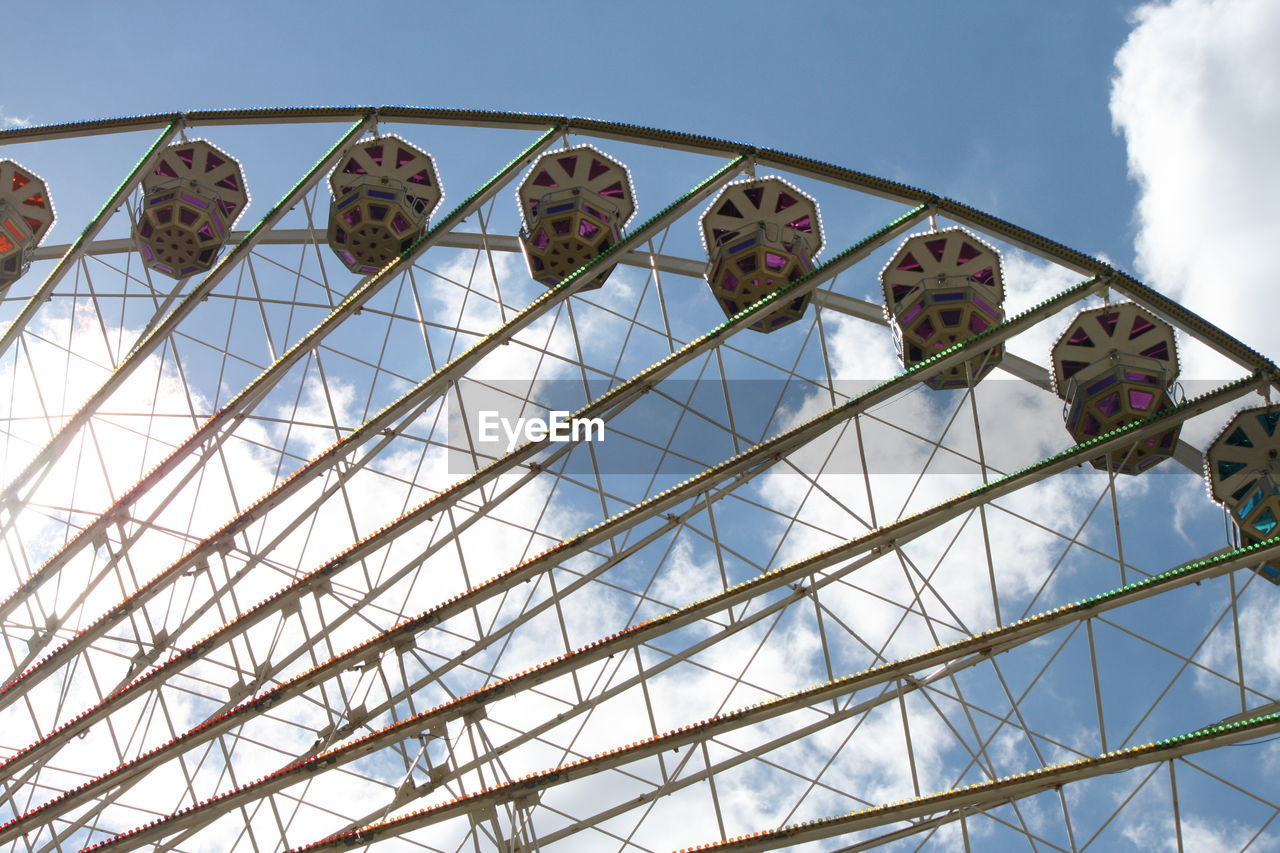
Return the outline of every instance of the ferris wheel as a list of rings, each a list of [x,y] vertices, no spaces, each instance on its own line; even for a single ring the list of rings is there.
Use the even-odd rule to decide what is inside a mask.
[[[954,200],[832,164],[715,138],[563,116],[390,107],[334,107],[187,112],[0,130],[0,633],[0,843],[5,850],[387,850],[490,851],[1263,849],[1276,842],[1280,666],[1271,638],[1280,570],[1280,408],[1270,402],[1280,371],[1262,355],[1134,278],[1094,258]],[[1185,365],[1215,363],[1216,379],[1182,379]]]

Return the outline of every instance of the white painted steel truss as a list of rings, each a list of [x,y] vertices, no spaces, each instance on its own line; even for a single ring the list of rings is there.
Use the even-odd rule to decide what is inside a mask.
[[[1271,362],[1137,281],[1089,257],[956,202],[838,167],[718,140],[579,119],[393,107],[186,113],[0,132],[59,192],[57,169],[33,159],[54,139],[92,159],[102,141],[133,133],[144,153],[76,240],[35,251],[31,271],[0,298],[0,378],[3,685],[0,689],[0,843],[10,850],[359,848],[459,851],[749,849],[1196,849],[1208,839],[1234,850],[1277,843],[1274,758],[1278,693],[1266,633],[1276,591],[1249,568],[1280,557],[1280,542],[1241,551],[1198,480],[1204,436],[1278,381]],[[1229,376],[1191,387],[1170,411],[1073,448],[1048,387],[1047,346],[1077,309],[1129,298],[1172,323],[1186,351],[1226,355]],[[805,320],[767,336],[747,329],[771,307],[766,299],[726,323],[707,290],[696,222],[708,198],[739,174],[781,174],[820,200],[830,252],[778,299],[815,294]],[[210,274],[176,284],[151,278],[126,240],[139,180],[163,146],[189,131],[226,144],[253,184],[255,167],[301,175],[266,211],[254,207]],[[902,374],[890,367],[876,274],[903,236],[958,223],[1003,248],[1011,303],[1006,322]],[[514,185],[541,152],[587,141],[629,162],[641,210],[623,240],[553,290],[531,282],[518,256]],[[453,199],[397,263],[358,281],[325,246],[324,178],[348,145],[370,132],[394,131],[433,153]],[[604,443],[537,440],[508,448],[477,440],[473,410],[497,402],[528,415],[559,406],[606,423]],[[1176,457],[1139,479],[1093,471],[1086,461],[1176,421],[1185,425]],[[1009,352],[977,391],[929,392],[920,381],[1001,341]],[[578,293],[603,267],[619,263],[602,290]]]

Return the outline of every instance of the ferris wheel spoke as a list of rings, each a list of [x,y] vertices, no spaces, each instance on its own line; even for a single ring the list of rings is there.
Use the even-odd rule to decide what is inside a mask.
[[[1231,611],[1231,603],[1228,603],[1209,626],[1189,654],[1184,655],[1175,653],[1170,655],[1179,661],[1178,668],[1143,713],[1119,742],[1122,745],[1130,744],[1151,716],[1188,669],[1195,667],[1194,659],[1209,641],[1214,633]],[[1171,654],[1163,649],[1166,654]]]
[[[1016,711],[1016,703],[1013,709],[1009,712],[1011,716],[1012,714],[1013,716]],[[974,662],[979,662],[978,658],[974,658]],[[992,738],[996,735],[994,734],[993,733]],[[1036,680],[1038,680],[1039,676],[1038,675]],[[975,730],[975,733],[977,733],[977,730]],[[1042,736],[1043,739],[1043,735],[1038,735]],[[1043,675],[1043,671],[1042,669],[1042,673]],[[1034,686],[1034,682],[1033,680],[1033,684]],[[964,703],[967,704],[969,703]],[[989,739],[988,742],[989,744]]]
[[[988,752],[995,739],[984,739],[980,736],[970,703],[965,699],[954,676],[948,678],[956,692],[956,696],[949,696],[936,687],[920,691],[937,715],[951,731],[955,740],[969,756],[970,766],[979,765],[986,778],[993,779],[998,778],[995,762]],[[929,695],[932,690],[957,702],[963,710],[966,721],[978,745],[976,749],[971,748],[943,712],[938,708]],[[1018,829],[1029,838],[1041,841],[1032,830],[1017,803],[1013,801],[1010,806],[1016,820]],[[1016,714],[1016,706],[999,722],[1003,723]],[[921,797],[918,786],[914,796]],[[899,696],[899,702],[903,703],[903,697]],[[1050,844],[1057,849],[1062,849]]]
[[[1226,732],[1202,730],[1172,739],[1176,742],[1136,747],[1098,757],[1078,760],[960,789],[937,793],[896,805],[885,805],[849,815],[812,821],[808,824],[761,831],[724,842],[707,844],[696,849],[719,850],[768,850],[851,833],[925,816],[950,808],[985,810],[1062,785],[1155,763],[1157,771],[1164,760],[1272,733],[1280,728],[1280,723],[1269,717]]]
[[[948,509],[952,511],[962,506],[965,500],[974,501],[979,497],[988,497],[987,492],[997,493],[1009,490],[1012,483],[1029,476],[1033,473],[1040,474],[1047,472],[1054,467],[1062,468],[1070,464],[1072,458],[1069,454],[1065,456],[1061,454],[1052,461],[1020,473],[1018,477],[1007,478],[1003,481],[998,481],[968,495],[958,503],[944,504],[939,509]],[[1193,411],[1213,397],[1223,395],[1229,389],[1236,390],[1242,387],[1243,383],[1237,382],[1234,387],[1228,385],[1221,390],[1198,400],[1182,404],[1182,408],[1188,411]],[[844,556],[840,548],[822,555],[822,560],[814,564],[814,568],[820,567],[822,562],[829,562]],[[908,529],[912,526],[919,523],[918,517],[912,517],[898,523],[893,527],[904,527]],[[552,552],[555,558],[563,558],[564,546]],[[663,501],[648,501],[651,515],[653,506],[661,506]],[[586,539],[581,539],[575,546],[581,548],[592,540]],[[1140,424],[1127,427],[1119,432],[1124,433],[1133,431]],[[539,562],[535,560],[532,564],[522,568],[522,572],[527,572]],[[1117,443],[1124,440],[1124,436],[1109,439],[1109,443]],[[623,520],[630,521],[625,513],[612,523]],[[301,586],[295,585],[298,589],[303,590],[309,587],[309,581]],[[259,619],[266,613],[260,609],[254,618]],[[852,540],[862,546],[863,540]],[[793,567],[789,570],[793,572],[797,570]],[[933,514],[926,512],[926,517]],[[597,538],[602,534],[596,533]],[[1105,442],[1102,446],[1108,446]],[[353,556],[359,556],[353,552]]]
[[[1238,457],[1224,431],[1206,452],[1201,424],[1280,381],[1268,359],[1105,262],[952,200],[833,165],[725,141],[560,116],[362,107],[213,111],[0,131],[0,143],[65,138],[80,152],[106,131],[162,135],[133,172],[212,169],[241,193],[244,177],[210,141],[167,147],[181,126],[225,126],[283,160],[342,126],[335,199],[364,167],[420,181],[426,210],[441,191],[434,162],[395,125],[426,128],[439,154],[501,152],[504,127],[521,135],[524,152],[448,215],[396,249],[362,194],[343,226],[316,178],[267,226],[220,234],[232,245],[198,309],[187,307],[209,276],[162,283],[132,239],[102,234],[159,222],[146,187],[122,186],[78,241],[26,247],[49,302],[17,286],[4,307],[24,320],[0,332],[5,477],[18,484],[0,516],[15,594],[0,603],[0,623],[13,673],[0,688],[0,847],[37,851],[76,847],[301,849],[315,841],[467,853],[589,848],[664,851],[700,837],[711,848],[1094,850],[1141,830],[1195,847],[1211,814],[1223,846],[1266,845],[1276,813],[1257,746],[1224,747],[1237,722],[1270,733],[1273,688],[1260,632],[1280,547],[1266,526],[1244,528],[1238,466],[1212,468],[1211,497],[1229,506],[1222,525],[1180,498],[1190,479],[1125,479],[1168,456],[1192,471]],[[1169,370],[1217,352],[1233,362],[1207,394],[1124,397],[1115,417],[1067,351],[1101,377],[1081,329],[1126,353],[1150,350]],[[485,442],[475,424],[494,399],[522,417],[565,408],[607,424],[609,442]],[[709,160],[751,173],[626,232],[637,196],[665,195]],[[784,257],[715,231],[799,205],[786,227],[806,235]],[[1223,725],[1157,746],[1204,748],[1205,757],[1113,749],[1226,714]],[[1089,279],[1018,315],[1003,306],[1074,272]],[[882,216],[891,224],[819,263],[815,248]],[[1270,442],[1274,406],[1238,414],[1254,444]],[[1024,358],[1074,310],[1045,367]],[[888,310],[865,295],[868,269],[891,257],[880,277]],[[917,293],[948,295],[966,307],[930,303],[906,321]],[[581,181],[597,198],[550,213]],[[75,412],[124,372],[130,375],[94,411]],[[1060,404],[1035,389],[1061,396],[1069,442],[1052,438]],[[64,435],[70,437],[57,461],[25,474]],[[629,167],[590,142],[629,144]],[[911,274],[922,260],[938,282],[929,289]],[[996,361],[1013,383],[981,382]],[[705,309],[729,318],[700,335]]]
[[[861,243],[844,254],[846,259],[856,258],[863,252],[887,239],[892,232],[909,224],[911,217],[904,217]],[[169,570],[167,575],[171,577],[188,570],[200,562],[201,551],[208,551],[210,546],[221,547],[226,540],[225,536],[220,535],[201,543],[203,547],[197,549]],[[673,357],[666,363],[659,363],[655,368],[636,377],[629,385],[639,385],[651,375],[654,379],[671,370],[679,359]],[[92,631],[84,631],[76,638],[76,642],[82,647],[92,640]],[[681,352],[691,356],[703,346],[699,341],[689,345]],[[150,594],[162,587],[159,583],[154,582],[148,587],[146,587],[140,592]],[[100,620],[93,628],[101,630],[112,624],[111,621]],[[232,524],[224,527],[222,533],[229,534],[234,531],[235,519]],[[605,400],[611,396],[618,397],[620,388],[605,395]],[[145,600],[136,595],[131,603],[135,605]],[[261,500],[254,505],[254,509],[261,510],[263,502]],[[833,270],[839,267],[832,263]],[[55,651],[55,657],[61,653]],[[379,447],[386,445],[385,441]],[[294,479],[300,482],[301,478]],[[913,215],[919,215],[918,211]]]
[[[1115,559],[1104,550],[1094,546],[1083,540],[1085,530],[1109,492],[1109,486],[1104,486],[1099,492],[1097,497],[1083,514],[1074,532],[1069,534],[1038,522],[1001,503],[991,502],[988,507],[1048,534],[1056,539],[1062,541],[1062,549],[1042,581],[1021,612],[1022,618],[1029,614],[1057,576],[1068,556],[1074,552],[1081,551],[1111,561]]]
[[[449,808],[448,804],[430,808],[425,812],[416,812],[410,815],[394,819],[376,829],[367,826],[359,833],[363,837],[371,837],[399,824],[417,823],[425,817],[432,820],[445,815]],[[798,731],[793,732],[758,748],[745,757],[757,758],[763,753],[803,735],[820,729],[830,724],[827,718]],[[643,796],[637,800],[628,800],[626,804],[610,813],[599,814],[575,828],[580,829],[587,825],[594,825],[607,817],[630,809],[647,799]],[[585,759],[571,766],[591,767],[602,758],[613,753],[605,753],[604,755]],[[866,710],[862,705],[854,710],[843,712],[839,716],[843,718]],[[550,836],[544,836],[544,842],[556,840],[563,835],[561,833]],[[671,736],[662,736],[658,741],[671,741]],[[665,748],[671,748],[673,743],[665,742],[661,745]],[[391,830],[397,834],[403,830],[397,827]],[[553,777],[549,784],[558,784]],[[546,774],[535,774],[535,779]],[[666,787],[671,788],[674,784],[668,783]],[[642,746],[636,743],[632,749]],[[669,793],[668,789],[658,793]],[[630,750],[623,748],[624,753]]]
[[[436,667],[428,671],[427,675],[414,681],[405,680],[406,687],[401,691],[390,693],[383,702],[370,708],[371,715],[376,716],[392,712],[397,704],[419,692],[427,685],[437,681],[454,668],[464,665],[473,657],[495,643],[501,642],[505,645],[515,631],[558,603],[556,597],[546,597],[534,604],[525,606],[520,613],[502,625],[483,632],[470,647],[442,658]],[[640,539],[612,554],[590,571],[576,577],[568,584],[560,589],[560,598],[567,598],[598,579],[611,569],[651,544],[662,538],[701,508],[695,505],[680,516],[656,528]],[[497,677],[500,655],[482,671],[486,683]],[[714,501],[722,495],[711,495],[707,500]]]
[[[427,388],[442,387],[450,375],[463,372],[487,352],[533,321],[539,315],[568,297],[575,289],[588,281],[586,275],[579,275],[555,290],[545,294],[503,326],[501,330],[482,339],[481,345],[473,346],[424,383]],[[626,251],[645,237],[651,229],[664,222],[667,217],[679,215],[731,176],[737,164],[741,162],[741,156],[660,212],[647,223],[615,245],[605,253]],[[211,419],[149,475],[150,480],[163,473],[164,466],[174,464],[181,451],[195,446],[215,421],[217,417]],[[6,603],[30,592],[52,572],[46,566],[35,576],[31,578],[5,603],[0,603],[0,616],[4,615]],[[126,504],[139,496],[148,481],[143,480],[115,504],[115,511],[120,511],[122,502]],[[472,205],[465,201],[461,208],[446,218],[446,225],[457,219]],[[439,225],[418,242],[423,248],[433,235],[443,230],[444,225]],[[352,304],[359,305],[354,292],[340,308],[350,311]],[[221,418],[236,407],[231,403],[217,414]],[[473,195],[474,199],[493,189],[491,184]],[[372,282],[368,282],[359,292],[370,289]],[[290,350],[290,354],[300,349],[303,345],[299,344]],[[85,539],[83,532],[73,543]],[[246,396],[253,386],[237,398]],[[315,330],[308,337],[318,337]],[[283,358],[274,365],[279,365],[287,359]],[[374,277],[375,282],[385,274]]]
[[[260,396],[269,379],[281,373],[311,350],[322,335],[376,292],[375,284],[386,275],[380,275],[367,282],[330,314],[325,323],[313,330],[303,342],[295,345],[225,407],[203,423],[200,428],[169,455],[150,474],[122,496],[111,509],[115,513],[122,512],[142,496],[148,487],[177,466],[185,454],[203,445],[217,430],[223,420],[252,404],[250,400]],[[4,614],[13,601],[32,592],[88,542],[103,533],[105,514],[77,535],[0,605],[0,615]],[[495,191],[503,179],[530,154],[528,150],[502,173],[474,194],[471,201],[465,202],[419,242],[417,253],[424,251],[433,236],[442,233],[481,199]],[[213,440],[225,440],[225,433],[219,433]],[[252,242],[247,236],[240,246]]]
[[[207,550],[211,543],[215,546],[219,546],[221,540],[212,540],[206,539],[204,545],[205,543],[205,548],[197,548],[197,552],[192,552],[191,555],[188,555],[188,562],[198,562],[198,557],[202,556],[198,552]],[[326,454],[331,460],[333,456],[337,456],[337,453],[334,453],[334,448],[330,448],[330,451]],[[367,429],[368,425],[366,423],[366,428],[365,433],[367,434],[372,433],[376,434],[376,429]],[[46,567],[42,567],[42,571],[46,571],[50,569],[51,565],[46,563]],[[246,516],[242,515],[243,516],[238,516],[238,520],[250,520]],[[110,569],[110,566],[106,566],[101,570],[105,572],[105,571]],[[197,557],[193,561],[191,557]],[[361,437],[365,437],[362,434]],[[299,486],[302,483],[298,483]],[[284,483],[288,483],[288,481]]]
[[[20,310],[17,316],[0,334],[0,357],[8,351],[43,305],[47,303],[53,292],[67,272],[81,263],[86,251],[114,213],[124,204],[140,182],[142,175],[154,167],[160,153],[182,127],[181,121],[172,121],[160,134],[138,162],[89,222],[74,242],[69,245],[45,279]]]
[[[1222,573],[1237,565],[1241,559],[1249,560],[1249,554],[1233,553],[1200,562],[1178,572],[1161,582],[1162,587],[1186,585],[1201,577]],[[1149,583],[1137,585],[1136,589],[1119,591],[1111,597],[1105,606],[1118,607],[1128,600],[1148,595],[1158,588]],[[1039,635],[1050,626],[1043,620],[1031,620],[1027,623],[1008,626],[999,630],[1010,636],[1021,634],[1030,637]],[[951,645],[948,650],[952,658],[968,645],[978,646],[985,643],[989,649],[994,642],[988,631],[964,643]],[[1076,614],[1091,615],[1100,605],[1090,601],[1074,605]],[[990,652],[984,652],[972,657],[968,666],[986,660]],[[1061,622],[1065,613],[1060,609],[1053,612],[1052,621]],[[843,685],[819,689],[841,692],[850,688]],[[937,652],[925,654],[924,659],[937,658]],[[855,679],[861,687],[866,679]],[[798,702],[794,697],[784,700],[788,702]],[[396,725],[394,730],[405,725],[407,721]],[[358,739],[351,746],[362,745]],[[884,678],[886,674],[877,673],[878,678]],[[339,752],[351,747],[338,747]],[[1272,549],[1280,549],[1279,545],[1272,545]],[[324,762],[323,756],[317,758]]]
[[[59,430],[57,434],[18,475],[11,479],[0,494],[0,499],[8,508],[8,518],[0,530],[2,534],[14,521],[20,492],[32,478],[49,467],[83,424],[120,386],[136,366],[142,363],[198,305],[257,242],[258,235],[269,230],[328,169],[336,159],[343,145],[363,132],[366,120],[356,123],[338,143],[267,214],[244,239],[223,256],[218,263],[148,335],[133,346],[128,355],[106,380]]]

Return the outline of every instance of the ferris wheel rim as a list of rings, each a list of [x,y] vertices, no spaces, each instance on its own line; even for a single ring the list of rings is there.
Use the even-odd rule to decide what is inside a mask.
[[[167,112],[0,129],[0,147],[6,144],[180,126],[332,122],[364,120],[580,133],[601,138],[681,149],[698,153],[746,157],[760,165],[786,170],[905,204],[925,204],[938,213],[1080,273],[1104,277],[1110,285],[1147,308],[1178,321],[1177,326],[1202,337],[1239,364],[1274,376],[1280,389],[1280,367],[1253,348],[1128,274],[1100,259],[964,203],[916,187],[819,160],[772,149],[705,135],[567,115],[407,106],[316,106],[237,108]]]

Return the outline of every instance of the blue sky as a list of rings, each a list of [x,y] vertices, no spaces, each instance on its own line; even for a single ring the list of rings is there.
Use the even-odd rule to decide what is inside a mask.
[[[3,114],[39,123],[190,108],[356,103],[488,108],[581,115],[738,139],[838,163],[956,197],[1092,253],[1104,253],[1127,267],[1132,259],[1133,186],[1125,178],[1125,150],[1107,109],[1114,54],[1129,33],[1132,4],[1101,0],[1048,4],[1003,0],[970,5],[943,2],[705,3],[441,3],[379,3],[377,16],[338,2],[225,3],[198,13],[164,2],[91,3],[54,1],[24,7],[24,37],[10,47],[9,67],[25,69],[26,88],[8,88],[0,102]]]
[[[1273,0],[1179,0],[1143,4],[1084,0],[1069,3],[979,2],[675,3],[432,3],[230,2],[204,8],[165,2],[54,2],[22,11],[23,38],[11,40],[6,64],[26,86],[0,93],[0,124],[40,124],[184,109],[332,104],[402,104],[579,115],[735,139],[825,160],[945,194],[1135,272],[1274,356],[1271,283],[1264,270],[1278,238],[1269,207],[1280,187],[1268,144],[1280,130],[1279,7]],[[1162,569],[1221,544],[1221,519],[1193,476],[1149,479],[1124,493],[1132,561]],[[1091,522],[1082,511],[1097,495],[1084,476],[1027,498],[1034,511],[1079,525],[1107,559],[1073,553],[1077,574],[1035,602],[1046,606],[1113,586],[1111,518],[1106,508]],[[58,163],[67,178],[50,189],[68,223],[50,242],[67,242],[145,142],[133,134],[103,144],[118,153],[97,185],[73,179],[101,169],[95,162]],[[1258,582],[1243,609],[1254,686],[1280,696],[1280,654],[1264,644],[1275,618],[1274,590]],[[462,143],[443,128],[431,141],[451,207],[520,144],[514,137],[464,164]],[[1209,634],[1210,605],[1226,606],[1206,593],[1131,617],[1143,636]],[[1015,591],[1028,600],[1053,554],[1014,522],[1003,518]],[[1199,691],[1158,721],[1160,733],[1211,721],[1236,699],[1184,679],[1180,688]],[[288,170],[245,158],[256,207],[239,225],[246,228],[297,176],[297,158],[280,155]],[[886,375],[897,370],[887,335],[880,335],[881,363],[859,337],[832,333],[836,362]],[[807,513],[829,531],[849,524],[841,512],[797,491],[800,480],[761,480],[783,500],[813,500]],[[1155,691],[1117,659],[1109,702],[1128,713],[1127,692]],[[1039,395],[1048,443],[1065,445],[1057,399]],[[902,401],[903,418],[941,421],[950,411],[917,398]],[[258,128],[217,129],[216,141],[233,151]],[[827,543],[796,535],[778,559],[797,557]],[[704,173],[644,177],[682,190]],[[676,579],[663,595],[680,604],[696,595]],[[691,313],[686,339],[719,320]],[[512,287],[523,306],[538,290],[521,277]],[[764,340],[802,348],[800,328]],[[331,124],[315,136],[316,154],[341,132]],[[1088,730],[1090,707],[1060,716]],[[1022,675],[1037,662],[1030,652],[1008,666]],[[1214,666],[1227,670],[1231,655],[1211,645]],[[641,198],[642,218],[658,207],[657,192]],[[837,250],[851,241],[847,228],[828,236]],[[1274,763],[1246,770],[1274,782]],[[489,308],[475,328],[497,325],[496,308]],[[955,600],[982,614],[964,586]],[[1057,720],[1053,693],[1045,692],[1046,717]],[[1029,767],[1037,758],[1012,753],[1011,763]],[[566,533],[588,524],[566,513]],[[633,344],[637,370],[652,358]],[[594,340],[605,351],[613,345],[604,332]],[[742,347],[766,345],[744,332]],[[626,293],[620,272],[611,295]]]

